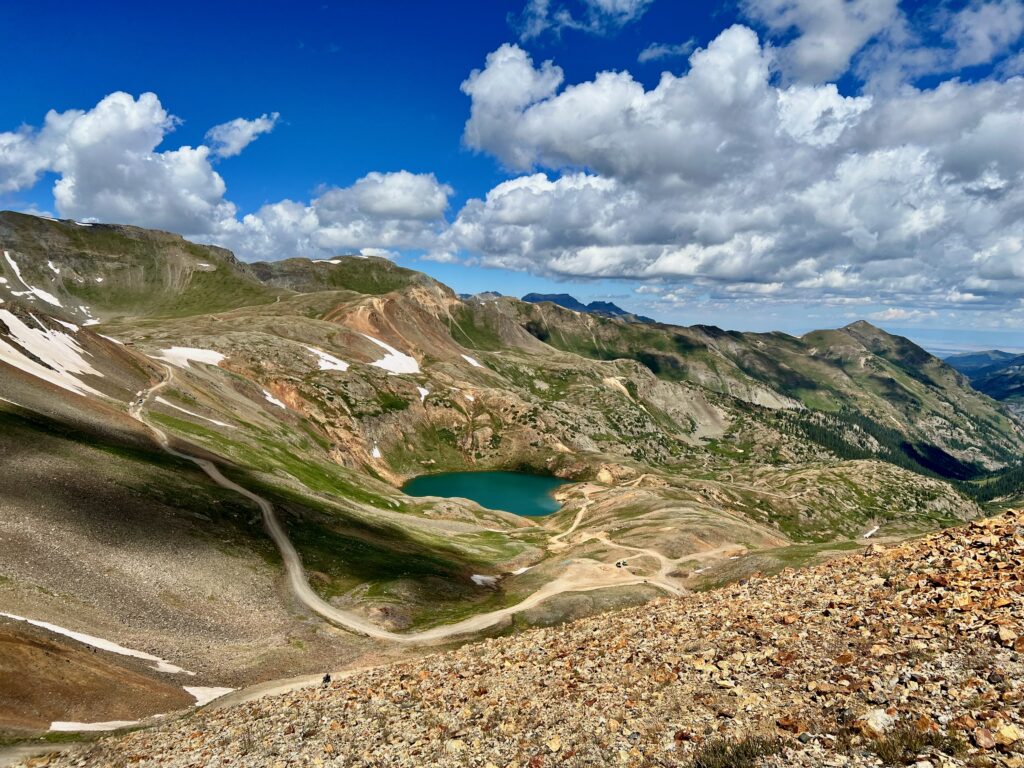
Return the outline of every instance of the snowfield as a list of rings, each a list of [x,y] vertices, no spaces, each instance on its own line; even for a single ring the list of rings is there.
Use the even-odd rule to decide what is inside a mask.
[[[35,620],[4,612],[0,612],[0,616],[13,620],[27,623],[70,638],[89,646],[119,655],[131,657],[153,662],[153,670],[173,674],[179,674],[194,675],[194,674],[159,657],[143,652],[127,648],[116,643],[100,638],[71,630],[43,621]]]
[[[219,426],[233,429],[234,426],[190,411],[171,402],[162,397],[157,396],[154,400],[161,404],[179,411],[191,416]]]
[[[224,687],[213,687],[183,686],[184,690],[196,699],[195,706],[200,707],[235,690],[234,688]]]
[[[63,306],[57,297],[41,289],[36,288],[28,284],[22,276],[19,266],[10,255],[8,251],[4,250],[3,255],[17,278],[26,288],[26,292],[18,293],[14,295],[22,295],[29,294],[39,298],[52,305],[59,307]]]
[[[178,367],[186,368],[190,367],[190,362],[197,362],[216,366],[226,359],[225,355],[212,350],[184,347],[173,347],[162,351],[154,357],[165,361]]]
[[[474,358],[468,355],[462,354],[463,359],[468,362],[471,366],[476,367],[482,368],[485,367]]]
[[[140,721],[111,721],[92,723],[87,723],[68,721],[55,721],[51,723],[49,730],[56,732],[94,732],[110,731],[131,726],[137,725]]]
[[[401,352],[386,343],[366,334],[360,334],[389,353],[385,357],[369,364],[388,371],[393,374],[417,374],[421,372],[418,364],[415,358]]]
[[[287,410],[286,404],[271,394],[268,390],[264,389],[263,394],[266,400],[270,403],[280,408]]]
[[[320,370],[328,370],[347,371],[349,364],[323,351],[313,347],[306,347],[307,350],[317,357]]]
[[[102,393],[82,382],[76,375],[86,374],[100,377],[104,376],[84,359],[85,352],[74,337],[65,333],[48,329],[30,327],[10,311],[0,309],[0,318],[8,328],[12,339],[23,349],[37,359],[31,358],[4,340],[0,338],[0,360],[45,381],[78,394],[102,396]]]
[[[479,586],[491,587],[497,585],[498,577],[475,574],[470,577],[472,581]]]

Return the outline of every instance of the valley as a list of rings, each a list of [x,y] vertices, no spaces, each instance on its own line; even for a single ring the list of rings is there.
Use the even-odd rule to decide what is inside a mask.
[[[108,639],[190,670],[189,687],[233,688],[415,658],[480,638],[501,636],[818,563],[877,541],[892,542],[970,520],[1020,497],[1024,431],[1018,414],[971,388],[965,377],[912,343],[863,322],[797,337],[667,325],[490,295],[463,298],[429,277],[373,256],[244,264],[224,249],[196,245],[170,233],[1,213],[0,341],[0,611]],[[30,655],[44,685],[20,684],[17,701],[0,701],[0,729],[14,739],[39,734],[56,722],[137,721],[194,705],[175,676],[101,650],[85,652],[73,639],[0,617],[0,675],[18,678]],[[401,488],[413,478],[466,471],[531,473],[559,480],[548,515],[517,515],[458,496],[408,495]],[[66,717],[43,701],[66,701]],[[109,682],[130,673],[125,691]]]

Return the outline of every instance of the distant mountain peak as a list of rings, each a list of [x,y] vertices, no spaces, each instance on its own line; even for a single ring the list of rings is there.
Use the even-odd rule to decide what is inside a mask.
[[[596,315],[604,317],[620,317],[627,320],[646,323],[653,323],[657,321],[647,317],[636,315],[623,309],[614,303],[605,301],[593,301],[588,304],[584,304],[570,294],[548,294],[530,293],[522,297],[523,301],[530,303],[550,302],[567,309]]]

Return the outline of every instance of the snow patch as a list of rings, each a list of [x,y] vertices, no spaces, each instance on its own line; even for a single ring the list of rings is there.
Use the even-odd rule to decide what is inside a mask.
[[[24,285],[28,293],[33,295],[57,307],[62,307],[60,300],[52,294],[32,286],[27,283],[22,276],[20,268],[6,249],[3,253],[6,260],[11,267],[18,280]],[[13,295],[26,295],[23,293],[16,293]]]
[[[79,326],[69,322],[66,322],[57,318],[53,318],[55,322],[67,328],[73,332],[76,332],[80,330]]]
[[[382,454],[379,448],[379,446],[375,443],[371,453],[371,455],[374,459],[378,459],[382,458]]]
[[[491,587],[496,586],[499,577],[475,574],[470,577],[472,581],[479,586]]]
[[[870,538],[878,532],[880,526],[875,526],[864,534],[862,538],[866,539]]]
[[[235,690],[234,688],[226,687],[211,687],[189,686],[183,686],[184,690],[196,699],[194,706],[199,707],[209,703]]]
[[[317,357],[320,370],[328,370],[347,371],[349,364],[330,354],[313,347],[306,347],[306,349]]]
[[[51,623],[35,620],[4,612],[0,612],[0,616],[30,624],[70,638],[83,644],[119,655],[142,659],[147,661],[154,662],[153,669],[164,673],[195,675],[159,657],[143,652],[127,648],[116,643],[97,637],[67,629]]]
[[[184,347],[173,347],[162,351],[154,357],[165,361],[179,367],[186,368],[190,367],[190,362],[197,362],[217,366],[226,358],[223,354],[212,350]]]
[[[55,721],[51,723],[49,730],[53,732],[75,732],[98,731],[110,731],[136,725],[141,721],[111,721],[91,723],[87,723],[68,721]]]
[[[366,334],[360,334],[389,353],[386,357],[371,363],[370,365],[384,369],[393,374],[415,374],[420,373],[420,368],[415,358],[401,352],[386,343]]]
[[[102,277],[97,277],[95,278],[94,278],[96,283],[102,283],[104,282],[104,278]]]
[[[35,360],[4,340],[0,338],[0,359],[38,378],[75,393],[102,396],[100,392],[80,381],[75,374],[86,374],[102,377],[102,373],[90,365],[84,358],[85,352],[74,337],[60,331],[32,328],[8,310],[0,310],[0,318],[8,328],[12,339],[23,349],[33,355]]]
[[[89,227],[93,226],[92,223],[74,221],[73,223],[79,226],[85,227]]]
[[[267,389],[263,389],[263,394],[266,400],[272,404],[280,408],[287,410],[286,404],[272,395]]]
[[[515,576],[521,575],[525,573],[530,570],[533,566],[526,566],[528,567],[523,567],[511,572]]]
[[[462,354],[462,358],[472,366],[482,368],[485,367],[474,358],[468,355]]]
[[[162,397],[157,396],[154,400],[161,404],[179,411],[194,417],[222,427],[230,428],[234,429],[234,426],[211,418],[206,417],[188,410],[169,401]]]
[[[55,274],[60,275],[61,271],[58,267],[56,267],[52,261],[47,261],[47,265],[49,269],[55,273]]]
[[[101,334],[97,334],[102,338],[106,340],[119,345],[124,346],[123,342],[120,341],[115,338]],[[96,324],[95,322],[91,324]],[[91,323],[87,323],[87,325],[89,324]]]
[[[471,394],[467,393],[463,393],[465,398],[469,401],[471,402],[475,402],[475,398],[476,397]]]
[[[0,277],[0,285],[6,285],[8,284],[8,280],[4,277]]]
[[[428,389],[421,387],[417,386],[416,388],[420,396],[421,402],[424,402],[426,397],[430,394]]]

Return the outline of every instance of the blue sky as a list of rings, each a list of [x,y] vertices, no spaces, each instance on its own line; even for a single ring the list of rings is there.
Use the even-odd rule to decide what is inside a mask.
[[[388,2],[100,4],[43,3],[0,6],[2,28],[41,31],[5,40],[5,59],[18,62],[17,76],[0,79],[0,207],[174,229],[200,241],[220,242],[249,259],[382,251],[461,290],[570,292],[585,300],[606,299],[668,321],[799,332],[864,317],[935,346],[1013,346],[1024,323],[1024,199],[1022,7],[1020,0],[901,4],[894,0],[753,0],[687,4],[668,0],[519,0],[456,3]]]

